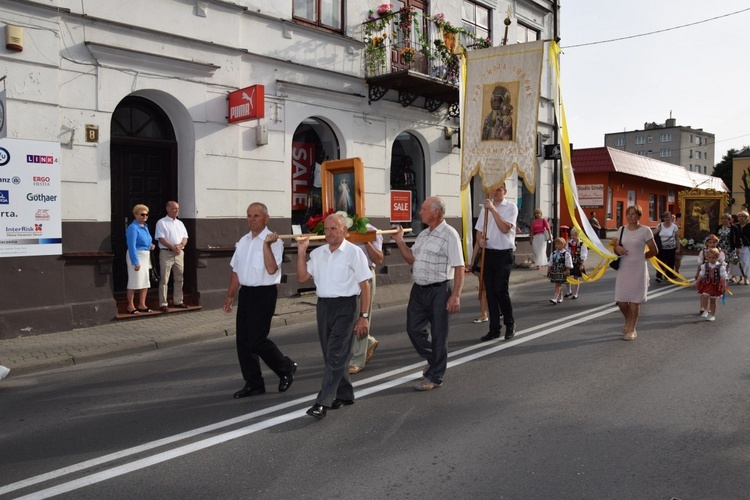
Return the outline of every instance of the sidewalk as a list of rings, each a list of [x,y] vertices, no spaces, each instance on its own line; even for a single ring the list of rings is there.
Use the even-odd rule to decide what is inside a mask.
[[[9,377],[158,349],[179,345],[235,335],[235,313],[227,314],[220,309],[170,313],[150,318],[115,320],[107,324],[64,332],[22,337],[9,340],[0,340],[0,364],[11,369]],[[317,297],[312,293],[301,296],[279,299],[271,329],[287,325],[314,322]],[[378,286],[373,311],[407,304],[412,283]],[[511,286],[532,281],[545,280],[546,266],[541,269],[516,267],[511,274]],[[478,281],[476,276],[467,273],[462,295],[466,303],[475,304]]]

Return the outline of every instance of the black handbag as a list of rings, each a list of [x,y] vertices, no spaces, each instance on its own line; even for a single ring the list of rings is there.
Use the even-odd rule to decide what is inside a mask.
[[[150,261],[151,265],[149,270],[149,274],[150,288],[154,288],[158,287],[160,280],[160,276],[158,271],[155,265],[155,261],[153,251],[150,254]]]
[[[620,258],[618,255],[618,258],[613,260],[609,262],[609,267],[614,270],[619,270],[620,264]],[[618,240],[618,244],[622,247],[622,238],[624,229],[624,225],[622,228],[621,226],[620,236]]]

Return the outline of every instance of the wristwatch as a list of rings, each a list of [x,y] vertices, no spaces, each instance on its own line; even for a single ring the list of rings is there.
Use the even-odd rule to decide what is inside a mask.
[[[367,312],[362,312],[361,314],[360,312],[360,317],[367,319],[369,318],[369,313]]]

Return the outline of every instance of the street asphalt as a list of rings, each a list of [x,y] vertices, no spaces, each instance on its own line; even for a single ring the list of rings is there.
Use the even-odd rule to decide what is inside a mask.
[[[0,340],[0,364],[11,369],[9,377],[79,364],[179,345],[235,335],[235,313],[227,314],[219,308],[211,310],[204,309],[116,320],[97,326],[41,335],[19,336],[13,339]],[[312,293],[304,295],[278,299],[270,335],[274,335],[274,328],[288,325],[314,322],[317,297]],[[374,306],[374,311],[407,304],[412,283],[401,284],[378,286]],[[532,281],[545,280],[546,266],[539,270],[535,268],[516,267],[511,274],[511,286]],[[473,274],[467,274],[462,296],[464,304],[470,304],[477,300],[478,280]],[[589,262],[593,266],[600,258],[591,252]]]

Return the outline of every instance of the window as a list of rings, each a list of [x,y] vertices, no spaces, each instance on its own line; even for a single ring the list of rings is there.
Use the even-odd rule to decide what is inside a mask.
[[[625,146],[625,139],[623,138],[617,138],[616,141],[616,146]]]
[[[667,133],[665,133],[660,135],[660,142],[671,142],[672,138],[671,134]]]
[[[697,159],[701,159],[701,153],[700,151],[696,151],[695,154],[695,158]]]
[[[294,0],[293,7],[293,17],[298,20],[336,31],[343,31],[343,4],[342,0]]]
[[[539,40],[540,38],[540,31],[531,27],[518,22],[517,27],[517,42],[522,43]]]
[[[463,28],[474,35],[477,38],[483,38],[490,39],[490,12],[488,8],[475,4],[474,2],[465,0],[463,3],[462,14],[462,18]],[[474,42],[469,39],[462,41],[465,46],[470,47]]]
[[[648,150],[647,154],[646,155],[647,157],[652,158],[653,156],[653,152],[652,150]]]
[[[642,145],[646,143],[645,141],[645,137],[643,136],[637,136],[635,140],[635,144],[638,145]]]
[[[700,145],[701,143],[701,138],[696,136],[695,139],[695,144]]]
[[[693,158],[693,150],[691,150],[693,149],[689,150],[689,153],[688,158]]]
[[[652,194],[649,194],[649,220],[656,220],[656,195]]]
[[[660,152],[660,157],[664,158],[665,157],[671,157],[672,155],[672,150],[670,149],[661,149]]]
[[[703,138],[703,145],[707,145],[707,138]]]

